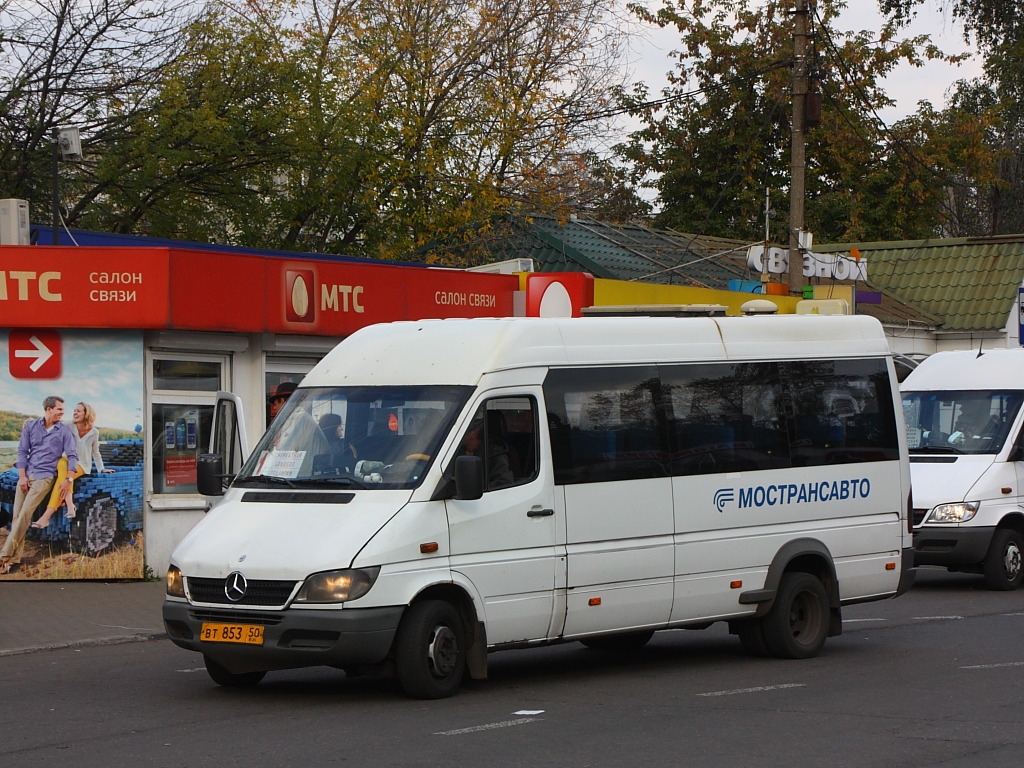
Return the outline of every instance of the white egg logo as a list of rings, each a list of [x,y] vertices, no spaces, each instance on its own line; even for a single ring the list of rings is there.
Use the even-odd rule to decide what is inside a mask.
[[[285,310],[286,320],[290,322],[313,323],[317,317],[313,302],[315,297],[315,277],[312,270],[300,269],[286,270],[284,276]]]
[[[309,297],[308,290],[300,275],[292,282],[291,297],[291,305],[296,315],[303,317],[307,314],[309,306]]]

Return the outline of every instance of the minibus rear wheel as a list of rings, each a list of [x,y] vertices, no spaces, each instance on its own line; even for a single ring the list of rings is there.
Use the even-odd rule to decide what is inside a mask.
[[[244,687],[258,684],[262,680],[266,673],[265,671],[258,671],[242,673],[232,673],[208,656],[204,655],[204,662],[209,675],[214,682],[225,687]]]
[[[773,606],[761,621],[765,644],[773,656],[784,658],[811,658],[819,653],[828,635],[830,615],[828,595],[820,579],[811,574],[803,572],[789,572],[782,576]]]
[[[1010,528],[1000,528],[995,531],[984,564],[984,576],[989,589],[1006,591],[1017,589],[1024,581],[1024,564],[1022,564],[1022,553],[1024,546],[1021,535],[1015,530]]]
[[[447,602],[439,600],[423,600],[410,606],[402,620],[395,639],[395,667],[399,683],[405,693],[415,698],[436,699],[452,696],[459,687],[466,667],[466,642],[463,622],[456,608]]]

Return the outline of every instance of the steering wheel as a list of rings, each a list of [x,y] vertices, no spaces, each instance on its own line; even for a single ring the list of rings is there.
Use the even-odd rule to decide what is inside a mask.
[[[412,460],[429,461],[431,457],[430,455],[422,453],[411,453],[404,458],[407,460]]]

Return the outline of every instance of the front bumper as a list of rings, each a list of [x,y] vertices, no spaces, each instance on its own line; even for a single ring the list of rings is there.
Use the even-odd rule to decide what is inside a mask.
[[[995,526],[971,527],[937,526],[923,526],[913,532],[914,556],[914,565],[932,565],[950,567],[974,565],[980,564],[985,558],[995,530]]]
[[[248,611],[195,606],[185,601],[168,598],[163,605],[163,621],[169,637],[177,646],[207,655],[233,674],[248,672],[316,666],[342,667],[372,664],[385,660],[389,652],[405,606],[359,609],[322,609],[270,611]],[[249,645],[202,641],[199,636],[203,622],[216,622],[264,626],[263,645]]]

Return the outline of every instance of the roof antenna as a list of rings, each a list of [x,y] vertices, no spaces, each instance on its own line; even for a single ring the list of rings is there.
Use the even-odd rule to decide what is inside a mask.
[[[979,348],[978,353],[976,357],[976,359],[981,357],[983,354],[982,348],[983,344],[983,341],[984,337],[982,336],[979,340]]]

